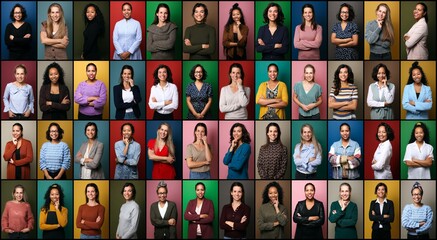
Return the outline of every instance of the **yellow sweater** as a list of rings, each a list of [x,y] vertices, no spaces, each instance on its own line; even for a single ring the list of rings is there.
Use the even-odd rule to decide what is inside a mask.
[[[49,211],[55,211],[59,225],[64,228],[67,225],[68,221],[68,210],[66,207],[62,207],[62,208],[61,212],[59,209],[55,208],[55,205],[51,202],[49,207]],[[43,230],[54,230],[58,228],[58,224],[46,224],[47,217],[48,213],[44,210],[41,210],[40,215],[40,229]]]

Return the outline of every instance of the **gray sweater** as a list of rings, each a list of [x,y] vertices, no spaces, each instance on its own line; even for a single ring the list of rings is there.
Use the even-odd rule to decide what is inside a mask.
[[[382,54],[389,53],[391,44],[390,41],[385,41],[381,40],[382,36],[382,28],[379,28],[376,20],[372,20],[374,21],[371,21],[366,24],[365,37],[368,42],[370,46],[370,52],[373,53],[378,54]]]
[[[174,46],[177,34],[177,27],[173,22],[168,22],[167,24],[161,27],[157,27],[157,25],[153,24],[148,27],[147,32],[148,33],[147,40],[147,51],[151,52],[151,59],[174,59],[175,55]]]

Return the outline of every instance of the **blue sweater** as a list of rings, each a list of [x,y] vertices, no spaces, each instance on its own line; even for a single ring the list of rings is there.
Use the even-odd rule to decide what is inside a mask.
[[[251,154],[251,149],[250,144],[246,143],[244,143],[232,152],[227,152],[223,160],[223,163],[228,166],[228,174],[227,179],[248,179],[248,161]]]

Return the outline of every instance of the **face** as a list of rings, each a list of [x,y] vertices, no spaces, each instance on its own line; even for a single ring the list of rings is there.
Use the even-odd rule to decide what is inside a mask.
[[[268,69],[268,74],[269,80],[275,81],[277,79],[278,73],[278,69],[274,66],[270,66]]]
[[[384,186],[379,186],[377,189],[377,190],[376,194],[378,198],[385,198],[386,196],[386,190]]]
[[[200,23],[203,22],[203,21],[205,17],[205,9],[202,7],[196,7],[194,11],[193,17],[196,23]]]
[[[310,81],[310,82],[314,80],[314,69],[311,67],[307,67],[306,69],[305,67],[304,74],[304,78],[306,81]]]
[[[242,128],[238,126],[239,127],[234,127],[233,130],[233,138],[237,140],[241,140],[243,133],[241,132],[243,132]]]
[[[131,200],[133,195],[133,191],[131,186],[126,186],[125,188],[124,186],[123,192],[123,196],[125,199],[126,200]]]
[[[341,8],[340,13],[340,17],[342,20],[343,21],[347,21],[349,17],[349,11],[348,7],[345,6]]]
[[[267,12],[267,16],[270,22],[275,22],[278,16],[278,8],[275,6],[273,6],[269,8]]]
[[[344,125],[343,125],[340,130],[340,133],[342,140],[348,141],[350,137],[350,130],[348,126]]]
[[[15,80],[20,83],[24,82],[25,80],[25,75],[26,77],[25,70],[22,68],[20,67],[15,69]]]
[[[168,134],[168,126],[164,125],[161,125],[161,126],[158,131],[159,131],[159,137],[164,140],[167,138]]]
[[[378,133],[377,133],[379,141],[382,142],[386,141],[387,139],[387,132],[385,127],[384,126],[380,126],[378,129]]]
[[[59,73],[57,69],[55,68],[50,68],[49,71],[49,78],[51,82],[51,83],[56,84],[58,82],[59,78]]]
[[[276,187],[273,186],[269,188],[268,192],[268,196],[271,202],[275,202],[277,201],[279,196],[278,191]]]
[[[132,135],[132,130],[130,126],[128,125],[124,125],[122,131],[123,138],[126,138],[131,139]]]
[[[315,192],[315,191],[312,185],[307,185],[305,189],[305,195],[306,199],[309,199],[310,200],[314,198]]]
[[[415,138],[417,142],[422,142],[424,137],[424,132],[422,128],[420,127],[416,127],[414,133]]]
[[[86,11],[86,16],[89,21],[91,21],[95,18],[97,14],[95,8],[93,6],[89,6]]]
[[[128,80],[132,79],[132,73],[130,69],[123,69],[122,76],[123,81],[130,81]]]
[[[57,127],[55,126],[51,126],[50,129],[50,138],[53,140],[57,140],[59,137],[59,131]]]
[[[59,7],[55,6],[53,6],[52,8],[51,6],[50,13],[50,17],[53,22],[58,22],[60,20],[61,14]]]
[[[204,198],[205,190],[203,186],[204,185],[198,184],[200,185],[197,185],[195,190],[196,192],[196,197],[200,199],[203,199]]]
[[[13,12],[13,16],[15,21],[21,21],[22,19],[22,12],[20,7],[15,7]]]
[[[381,67],[378,69],[377,76],[378,81],[381,81],[386,79],[386,72],[384,67]]]
[[[164,7],[160,7],[157,12],[156,15],[159,21],[160,22],[162,23],[167,22],[168,16],[168,9]]]
[[[416,21],[420,19],[426,15],[426,13],[425,13],[423,5],[419,4],[418,3],[413,11],[413,16]]]
[[[195,131],[196,140],[198,140],[203,138],[203,136],[206,136],[205,132],[206,132],[205,128],[201,126],[198,126]]]
[[[123,5],[122,10],[123,17],[126,19],[130,19],[131,17],[132,10],[130,6],[128,4],[124,4],[126,5]]]
[[[202,67],[199,66],[195,68],[194,76],[196,80],[201,80],[203,76],[203,71]]]
[[[20,202],[21,201],[23,200],[24,192],[24,191],[21,187],[17,187],[15,190],[15,192],[13,194],[15,200]]]
[[[13,138],[18,139],[21,137],[22,137],[22,132],[19,126],[13,126],[12,130],[12,134]]]
[[[167,73],[167,69],[165,68],[161,68],[159,69],[158,70],[158,79],[161,81],[166,81],[168,75]]]
[[[414,188],[416,189],[413,189],[412,193],[413,203],[418,204],[420,204],[422,199],[422,196],[419,189],[418,188]]]
[[[418,69],[416,68],[412,70],[412,75],[413,81],[417,84],[421,83],[422,75],[421,71]]]
[[[304,7],[303,14],[303,19],[304,17],[305,21],[309,21],[308,22],[312,20],[313,18],[313,12],[311,8],[307,7],[305,9]]]
[[[231,193],[230,193],[233,199],[233,200],[237,201],[241,201],[243,195],[243,191],[241,187],[239,186],[234,186],[232,189]]]
[[[348,68],[344,67],[345,68],[341,68],[339,72],[339,77],[340,81],[345,82],[347,82],[348,78]]]
[[[95,79],[97,70],[96,69],[93,65],[89,65],[86,70],[86,73],[89,80],[93,80]]]
[[[387,14],[387,8],[384,6],[380,6],[376,12],[377,20],[381,21],[385,20],[385,18]]]
[[[161,187],[159,187],[157,192],[159,201],[162,202],[166,202],[167,194],[167,192],[165,188]]]
[[[310,128],[305,126],[306,127],[303,127],[302,131],[301,136],[304,141],[309,142],[312,140],[312,136],[313,134]]]
[[[96,198],[96,191],[94,187],[90,186],[88,186],[86,190],[86,195],[89,200],[95,200]]]
[[[51,188],[50,194],[50,198],[51,202],[56,203],[54,202],[58,202],[60,198],[60,195],[58,189],[54,188],[52,190]]]
[[[349,201],[350,199],[351,192],[350,191],[348,186],[344,185],[342,185],[340,189],[340,199],[344,201]]]
[[[91,125],[92,126],[88,126],[86,129],[86,135],[88,139],[94,139],[96,135],[96,131],[95,126]]]
[[[232,12],[232,18],[234,22],[239,22],[241,19],[241,13],[238,9],[234,9]]]
[[[235,80],[241,79],[241,72],[240,68],[236,67],[234,67],[231,69],[230,76],[230,77],[232,81],[237,81]]]
[[[278,134],[278,130],[276,126],[270,126],[268,130],[267,136],[268,136],[270,142],[275,142],[277,140]]]

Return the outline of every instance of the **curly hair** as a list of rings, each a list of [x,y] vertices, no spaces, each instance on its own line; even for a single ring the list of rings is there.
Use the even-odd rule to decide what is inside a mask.
[[[65,76],[63,68],[57,63],[55,61],[47,66],[44,72],[43,79],[43,85],[47,85],[51,84],[51,81],[49,75],[50,69],[54,68],[55,69],[58,71],[59,77],[57,83],[60,85],[65,85],[65,83],[64,76]]]
[[[51,200],[50,197],[51,190],[55,189],[58,191],[59,195],[59,211],[62,211],[62,207],[64,206],[64,194],[63,190],[61,186],[55,183],[50,186],[49,187],[46,192],[44,196],[45,201],[43,207],[42,205],[41,211],[46,213],[47,212],[49,211],[50,207]]]
[[[238,127],[240,127],[242,130],[242,134],[241,141],[244,143],[250,143],[251,141],[250,135],[246,128],[244,124],[240,123],[236,123],[234,124],[233,124],[230,130],[230,142],[231,144],[234,139],[233,134],[233,130]]]
[[[207,72],[204,67],[200,64],[197,64],[193,66],[190,71],[189,76],[191,80],[195,81],[196,79],[194,73],[195,75],[195,70],[198,66],[199,67],[202,69],[202,74],[203,72],[201,80],[203,81],[208,77]]]
[[[64,131],[60,126],[58,123],[54,122],[52,122],[48,127],[47,131],[46,132],[46,138],[49,142],[50,141],[52,140],[50,136],[50,129],[53,125],[54,126],[57,128],[58,132],[58,138],[55,140],[62,140],[64,132]]]
[[[384,122],[381,122],[377,127],[376,140],[379,141],[378,134],[379,127],[383,126],[385,129],[387,135],[387,139],[390,141],[394,140],[395,136],[394,137],[394,132],[390,125]]]
[[[22,5],[17,3],[17,4],[14,5],[11,10],[10,13],[9,18],[10,16],[11,21],[15,22],[13,21],[15,21],[14,14],[14,12],[15,8],[19,7],[22,15],[21,16],[21,21],[23,21],[27,18],[27,14],[26,9]]]
[[[342,21],[340,14],[341,16],[341,10],[343,7],[347,7],[348,9],[349,15],[347,21],[353,21],[355,17],[354,9],[353,8],[350,4],[346,3],[344,3],[340,5],[339,10],[336,16],[337,20]]]
[[[234,22],[232,15],[232,13],[234,10],[238,10],[239,11],[241,16],[240,19],[241,25],[246,25],[244,15],[241,8],[240,8],[238,3],[235,3],[229,11],[229,17],[226,24],[225,25],[225,31],[230,32],[231,28],[231,27]]]
[[[381,63],[378,64],[373,68],[372,73],[372,79],[375,81],[379,81],[377,76],[378,74],[378,72],[380,68],[384,68],[384,69],[386,76],[387,80],[391,79],[390,78],[390,72],[388,68],[385,64]]]
[[[334,91],[334,95],[338,95],[340,91],[341,85],[339,76],[341,69],[346,68],[347,68],[348,72],[348,75],[347,82],[353,84],[354,82],[354,75],[352,71],[351,67],[345,64],[340,64],[342,65],[339,65],[334,74],[334,81],[333,79],[334,87],[333,85]]]
[[[279,183],[275,181],[273,182],[268,183],[264,189],[262,196],[263,199],[262,204],[264,204],[270,202],[270,200],[268,194],[269,190],[271,187],[275,187],[277,190],[278,194],[278,198],[279,204],[283,204],[283,190]]]
[[[83,15],[85,24],[87,25],[91,22],[95,21],[96,22],[96,26],[98,26],[98,35],[100,35],[104,33],[105,31],[105,22],[103,16],[103,15],[100,9],[97,5],[93,3],[90,3],[86,5],[83,10]],[[86,15],[88,7],[93,7],[95,10],[96,15],[94,19],[90,21],[87,17]]]
[[[281,7],[279,4],[272,2],[273,3],[269,3],[266,8],[265,8],[263,13],[264,23],[269,23],[268,14],[268,12],[269,8],[274,7],[276,7],[278,10],[278,15],[276,20],[275,21],[276,24],[280,26],[282,26],[284,22],[285,17]]]
[[[158,77],[158,73],[159,69],[165,68],[167,72],[167,77],[166,81],[170,83],[173,83],[172,73],[170,68],[167,65],[161,64],[154,70],[153,74],[153,78],[154,80],[153,85],[155,85],[159,84],[160,81]]]
[[[430,136],[429,131],[426,125],[422,122],[417,122],[414,126],[413,130],[412,130],[410,138],[409,143],[412,143],[416,141],[415,134],[416,127],[417,128],[421,128],[423,130],[424,134],[423,141],[427,143],[431,142],[430,141]]]
[[[425,74],[422,68],[416,60],[412,65],[409,70],[409,77],[406,85],[414,83],[413,76],[412,78],[412,73],[414,69],[418,69],[421,73],[422,77],[421,79],[421,83],[427,86],[428,86],[428,82]]]

